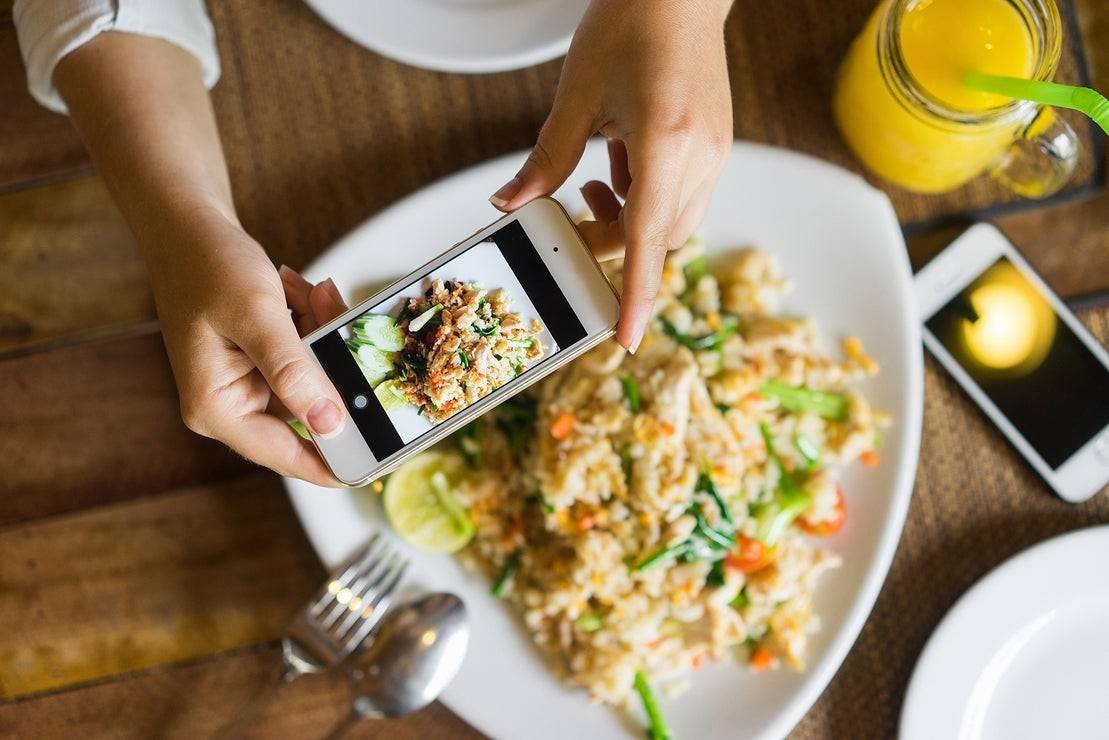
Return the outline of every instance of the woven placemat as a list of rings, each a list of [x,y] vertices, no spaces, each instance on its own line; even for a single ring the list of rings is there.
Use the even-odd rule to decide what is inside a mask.
[[[209,0],[225,72],[214,98],[243,223],[280,262],[301,266],[350,229],[392,201],[461,168],[531,144],[550,107],[560,68],[558,60],[520,72],[477,76],[448,75],[406,67],[362,49],[327,27],[297,0],[250,3]],[[1097,522],[1109,522],[1109,498],[1103,494],[1083,506],[1070,506],[1056,499],[946,375],[930,360],[927,367],[924,441],[914,500],[897,556],[876,607],[846,663],[794,734],[797,738],[865,738],[893,736],[906,682],[919,650],[941,616],[971,583],[1009,555],[1052,535]],[[870,0],[767,2],[738,0],[728,29],[737,136],[793,148],[855,167],[830,124],[828,104],[834,67],[874,3]],[[919,223],[1012,201],[985,179],[947,196],[928,198],[890,191],[903,222]],[[1088,156],[1071,189],[1075,193],[1095,182],[1098,169]],[[1109,310],[1085,314],[1103,341],[1109,338]],[[1077,79],[1077,61],[1071,46],[1060,79]]]

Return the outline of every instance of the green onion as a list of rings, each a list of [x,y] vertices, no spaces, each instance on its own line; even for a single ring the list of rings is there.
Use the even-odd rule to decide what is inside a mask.
[[[419,315],[409,321],[408,328],[409,332],[417,332],[421,329],[444,308],[442,304],[436,304]]]
[[[730,317],[730,321],[720,329],[702,337],[693,337],[681,332],[670,322],[666,318],[661,317],[663,332],[672,339],[682,345],[694,351],[719,348],[728,337],[735,333],[738,327],[738,323],[735,317]]]
[[[683,274],[688,288],[693,288],[708,271],[708,262],[706,257],[702,255],[693,259],[683,267]]]
[[[745,589],[742,589],[730,603],[731,607],[738,610],[743,608],[749,605],[750,601]]]
[[[689,552],[691,547],[690,543],[686,541],[670,547],[662,548],[634,566],[633,569],[637,571],[641,571],[649,569],[670,560],[683,556]]]
[[[513,577],[518,567],[520,558],[520,551],[517,550],[510,555],[506,561],[500,574],[491,589],[491,594],[497,598],[501,598],[509,582]]]
[[[622,385],[625,397],[627,401],[629,409],[632,413],[639,413],[641,406],[638,384],[634,377],[629,374],[621,377],[620,381]]]
[[[821,463],[821,452],[812,441],[812,440],[802,433],[799,432],[794,434],[793,439],[794,446],[805,461],[807,469],[810,471],[817,469]]]
[[[634,461],[631,454],[631,446],[629,443],[625,443],[621,451],[621,467],[627,483],[630,484]]]
[[[696,522],[694,532],[703,538],[710,548],[718,550],[727,551],[735,547],[736,543],[734,536],[715,529],[709,525],[697,503],[691,505],[687,511],[695,518]]]
[[[555,507],[551,504],[549,502],[541,492],[538,492],[528,497],[528,500],[536,502],[540,504],[546,513],[551,514],[555,513]]]
[[[713,499],[719,510],[720,514],[724,521],[730,524],[734,523],[733,517],[729,507],[719,492],[715,484],[711,478],[707,473],[702,473],[698,479],[694,491],[706,493]]]
[[[311,437],[305,426],[299,421],[294,420],[288,422],[289,426],[301,437],[306,440],[311,440]]]
[[[604,620],[601,615],[591,612],[587,612],[579,617],[576,621],[578,628],[582,631],[587,633],[594,632],[600,629],[604,626]]]
[[[647,681],[645,674],[641,670],[636,672],[634,679],[634,687],[641,699],[649,721],[648,737],[652,740],[669,740],[670,736],[656,698]]]
[[[459,350],[458,353],[460,361],[464,369],[470,369],[470,360],[467,354],[464,350]]]
[[[769,380],[760,389],[762,394],[776,399],[782,408],[797,412],[811,412],[832,420],[842,421],[847,417],[848,399],[842,394],[792,386],[775,380]]]
[[[501,404],[496,411],[496,422],[498,427],[507,438],[510,452],[513,457],[520,457],[534,433],[535,424],[537,417],[537,403],[534,397],[526,395],[517,395]]]
[[[779,482],[772,501],[757,508],[754,513],[757,523],[756,537],[768,545],[773,546],[799,515],[803,513],[811,504],[811,496],[795,484],[787,472],[775,447],[770,430],[765,423],[760,423],[760,428],[770,459],[779,472]]]
[[[509,340],[508,343],[510,346],[517,347],[528,348],[534,345],[534,340],[530,338],[526,339],[517,339]]]
[[[719,403],[715,405],[717,409],[723,416],[732,408],[728,405],[723,403]]]
[[[706,577],[706,585],[715,588],[723,586],[725,581],[724,572],[724,559],[714,561]]]

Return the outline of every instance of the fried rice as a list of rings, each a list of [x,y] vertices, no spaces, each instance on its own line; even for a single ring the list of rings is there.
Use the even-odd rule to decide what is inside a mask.
[[[424,416],[434,423],[444,420],[475,402],[526,370],[528,364],[542,357],[544,350],[539,338],[543,328],[539,321],[525,322],[518,313],[511,312],[511,295],[504,289],[488,291],[475,284],[456,280],[441,281],[436,279],[422,296],[408,299],[401,316],[406,341],[398,366],[398,388],[408,402],[421,409]],[[432,318],[412,331],[413,322],[425,312],[435,313]]]
[[[707,661],[739,660],[763,669],[783,663],[802,670],[807,639],[820,625],[811,600],[820,575],[841,562],[812,535],[833,533],[844,520],[843,496],[835,481],[845,466],[872,453],[884,418],[847,384],[878,369],[855,338],[845,340],[843,360],[824,353],[810,319],[776,314],[776,297],[788,288],[767,253],[744,249],[714,273],[705,269],[701,246],[693,242],[668,256],[652,325],[635,356],[610,340],[468,427],[454,439],[473,469],[457,493],[476,527],[476,537],[461,557],[499,581],[494,590],[520,612],[533,639],[568,683],[586,688],[594,700],[624,707],[634,695],[633,678],[641,670],[671,695],[684,689],[687,674]],[[823,392],[843,405],[825,414],[787,408],[791,403],[766,391],[770,382]],[[768,517],[782,525],[781,492],[804,504],[771,539],[764,527]],[[618,267],[610,277],[620,286]]]

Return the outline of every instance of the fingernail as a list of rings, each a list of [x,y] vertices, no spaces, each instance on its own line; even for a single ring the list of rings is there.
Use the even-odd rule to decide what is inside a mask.
[[[627,348],[629,353],[633,355],[635,354],[641,343],[645,332],[645,327],[640,327],[633,336],[632,340]]]
[[[344,414],[335,403],[329,399],[321,398],[314,403],[307,415],[307,419],[313,431],[322,438],[329,439],[341,432],[344,425]]]
[[[496,207],[503,209],[519,192],[522,186],[522,182],[518,176],[515,176],[494,193],[488,200]]]

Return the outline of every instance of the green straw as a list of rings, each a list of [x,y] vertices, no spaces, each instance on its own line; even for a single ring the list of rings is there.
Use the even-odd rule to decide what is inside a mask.
[[[972,70],[964,74],[963,83],[970,89],[1006,96],[1011,98],[1028,100],[1047,105],[1076,110],[1088,116],[1107,134],[1109,134],[1109,100],[1091,88],[1066,85],[1053,82],[1031,80],[1022,78],[994,75]]]

